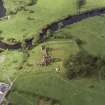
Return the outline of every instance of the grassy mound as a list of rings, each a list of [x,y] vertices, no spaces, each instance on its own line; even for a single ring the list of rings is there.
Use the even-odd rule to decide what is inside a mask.
[[[63,68],[62,64],[65,58],[66,59],[70,56],[68,55],[76,54],[79,50],[78,46],[77,45],[74,41],[68,40],[57,40],[55,41],[49,41],[36,47],[31,51],[29,52],[30,56],[24,66],[24,70],[27,71],[34,71],[32,70],[37,71],[37,70],[40,71],[38,70],[45,71],[54,70],[59,67],[62,72]],[[49,50],[48,52],[50,56],[54,59],[56,59],[52,62],[51,63],[51,64],[47,66],[41,66],[40,63],[43,57],[43,52],[42,54],[41,47],[42,45],[46,45],[45,46],[50,49]]]

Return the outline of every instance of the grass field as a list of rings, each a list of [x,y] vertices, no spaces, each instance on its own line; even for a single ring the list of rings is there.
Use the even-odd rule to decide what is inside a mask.
[[[11,98],[12,98],[15,105],[24,105],[21,103],[25,102],[29,103],[30,99],[26,100],[27,99],[23,99],[22,102],[20,101],[16,101],[20,98],[23,93],[30,94],[31,97],[31,94],[35,97],[37,94],[42,96],[54,98],[53,99],[59,100],[60,104],[63,105],[99,105],[99,104],[103,105],[105,103],[104,98],[105,98],[105,94],[102,92],[105,91],[104,85],[104,81],[100,82],[93,80],[76,80],[70,81],[62,79],[60,76],[53,72],[48,72],[46,73],[38,73],[37,75],[33,73],[24,74],[18,78],[15,85],[14,84],[13,92],[11,92],[10,97]],[[34,104],[29,104],[29,105],[33,105]],[[18,96],[18,92],[19,94],[20,96]],[[90,87],[94,86],[93,87],[93,88]],[[33,102],[32,99],[31,102]]]
[[[89,10],[94,9],[92,8],[97,8],[104,7],[105,5],[105,0],[99,0],[101,1],[95,0],[86,0],[86,5],[83,6],[82,11]]]
[[[25,60],[25,56],[22,52],[16,51],[9,51],[7,50],[1,53],[0,54],[0,81],[7,81],[9,76],[12,80],[16,77],[19,76],[16,81],[9,95],[7,96],[9,100],[13,102],[14,105],[37,105],[37,96],[42,96],[51,98],[58,101],[62,105],[105,105],[105,95],[104,93],[105,89],[104,87],[105,81],[101,81],[87,78],[83,79],[73,80],[67,80],[64,75],[65,69],[63,66],[64,60],[68,58],[71,55],[77,54],[81,49],[81,48],[85,50],[89,53],[98,56],[105,56],[105,29],[104,31],[105,25],[105,15],[101,16],[97,16],[83,20],[83,21],[76,23],[70,26],[64,28],[55,33],[53,33],[52,37],[49,37],[46,42],[43,43],[36,46],[32,49],[28,51],[29,55]],[[6,9],[9,16],[8,20],[4,19],[0,22],[0,36],[6,41],[9,39],[13,38],[18,41],[22,41],[27,38],[34,37],[37,41],[38,35],[42,28],[51,23],[64,18],[69,15],[73,15],[77,13],[76,0],[40,0],[34,1],[34,4],[32,4],[32,0],[4,0],[4,4]],[[51,57],[59,60],[52,62],[47,66],[43,66],[39,65],[42,59],[41,47],[43,45],[50,49],[48,52]],[[87,0],[87,4],[82,7],[81,12],[83,11],[90,10],[94,8],[100,8],[105,6],[105,0]],[[83,41],[83,43],[81,47],[77,45],[75,39],[79,39]],[[56,68],[58,68],[61,70],[57,72]],[[18,68],[22,66],[21,70]],[[17,14],[11,14],[12,12]]]
[[[16,77],[17,73],[19,70],[20,69],[18,69],[20,65],[21,65],[23,61],[23,56],[22,58],[23,54],[21,52],[15,51],[7,51],[0,53],[0,81],[6,81],[7,82],[9,77],[10,78],[12,79]]]
[[[81,39],[84,43],[82,47],[87,51],[92,54],[94,54],[100,56],[105,56],[105,42],[104,44],[105,40],[105,29],[104,31],[105,23],[104,25],[105,20],[105,16],[98,16],[90,18],[87,19],[72,25],[65,28],[54,34],[54,38],[55,36],[59,38],[60,37],[64,37],[68,39],[70,36],[70,38],[73,37],[73,39]]]
[[[13,38],[17,40],[17,41],[21,41],[26,38],[33,37],[35,37],[36,40],[38,36],[38,34],[42,28],[46,26],[46,25],[51,23],[68,16],[68,15],[72,15],[77,13],[76,2],[76,0],[56,0],[56,2],[52,0],[38,0],[35,5],[30,6],[26,6],[29,5],[31,2],[31,0],[25,0],[27,1],[21,0],[18,1],[14,0],[10,0],[12,1],[5,0],[5,6],[6,4],[7,11],[15,11],[20,10],[14,15],[10,15],[10,18],[8,20],[0,21],[0,31],[2,31],[2,34],[1,32],[0,37],[3,37],[5,41],[6,40],[9,40],[7,39]],[[82,11],[88,10],[89,9],[103,7],[104,5],[103,0],[100,0],[100,2],[96,1],[98,0],[93,1],[91,0],[87,0],[87,2],[81,10]],[[18,9],[22,7],[26,9]]]
[[[4,0],[4,5],[7,11],[6,10],[7,14],[8,14],[12,12],[14,12],[14,13],[20,10],[22,9],[20,8],[28,5],[31,4],[32,0],[17,0],[19,1],[15,0]],[[35,1],[36,1],[37,0],[35,0]]]
[[[37,39],[37,35],[43,27],[50,23],[58,20],[71,14],[74,14],[75,12],[75,5],[73,5],[73,1],[64,0],[60,1],[62,0],[57,0],[56,3],[52,0],[53,1],[43,0],[38,0],[37,4],[36,4],[32,6],[26,6],[26,11],[22,10],[17,13],[17,14],[10,16],[9,20],[5,20],[0,22],[0,29],[2,32],[0,36],[3,37],[4,37],[5,34],[5,38],[3,39],[8,39],[13,38],[17,40],[17,41],[21,41],[25,38],[32,37],[32,36],[36,36]],[[31,14],[30,11],[33,11]]]
[[[37,105],[37,100],[35,99],[37,99],[35,95],[34,98],[32,94],[32,96],[27,94],[21,93],[20,95],[20,93],[16,91],[12,93],[11,96],[10,98],[9,96],[9,100],[14,101],[15,104],[18,105]],[[19,100],[24,100],[22,101]]]

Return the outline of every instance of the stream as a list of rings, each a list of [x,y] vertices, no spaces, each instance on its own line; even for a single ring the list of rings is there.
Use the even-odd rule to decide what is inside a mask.
[[[87,18],[96,16],[100,15],[105,14],[105,7],[97,9],[95,9],[88,11],[82,13],[78,15],[69,16],[63,19],[56,22],[51,23],[51,24],[44,28],[43,28],[39,34],[39,39],[41,43],[45,41],[45,36],[46,38],[47,33],[49,30],[53,32],[55,32],[59,30],[60,29],[72,24],[82,21],[82,20]],[[22,42],[18,42],[14,44],[8,44],[2,41],[0,41],[0,48],[5,49],[9,49],[13,50],[14,49],[18,49],[22,48]],[[26,39],[25,41],[26,47],[31,48],[33,47],[33,44],[32,43],[34,38],[30,38],[32,39]],[[3,16],[5,12],[5,10],[3,6],[2,8],[3,4],[1,0],[0,2],[0,6],[1,4],[0,11],[2,11],[0,16]],[[62,24],[61,28],[60,26],[59,28],[59,24]]]

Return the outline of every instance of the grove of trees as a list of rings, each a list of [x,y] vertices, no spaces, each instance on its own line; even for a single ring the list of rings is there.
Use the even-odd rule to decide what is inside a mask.
[[[100,79],[104,79],[105,77],[105,60],[104,56],[102,59],[102,57],[98,57],[91,55],[86,52],[82,51],[81,50],[78,54],[70,56],[69,59],[65,60],[64,65],[64,66],[66,70],[66,74],[67,78],[71,79],[82,78],[87,77],[92,78],[90,77],[94,78],[94,77],[98,79],[98,78]]]

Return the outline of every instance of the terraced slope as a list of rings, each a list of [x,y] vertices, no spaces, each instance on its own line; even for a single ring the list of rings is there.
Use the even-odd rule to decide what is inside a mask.
[[[29,52],[30,55],[27,61],[24,65],[24,70],[29,72],[30,70],[30,72],[33,71],[53,71],[51,70],[55,71],[57,67],[58,68],[59,67],[62,72],[63,70],[63,69],[62,65],[63,61],[69,57],[70,55],[75,54],[79,51],[79,49],[77,45],[74,41],[70,40],[56,40],[54,41],[49,41],[43,44],[41,44],[33,49]],[[46,66],[42,66],[40,65],[43,58],[43,51],[41,51],[41,46],[44,45],[50,50],[48,51],[49,55],[53,58],[51,59],[54,59],[54,61],[52,61],[50,65]]]

